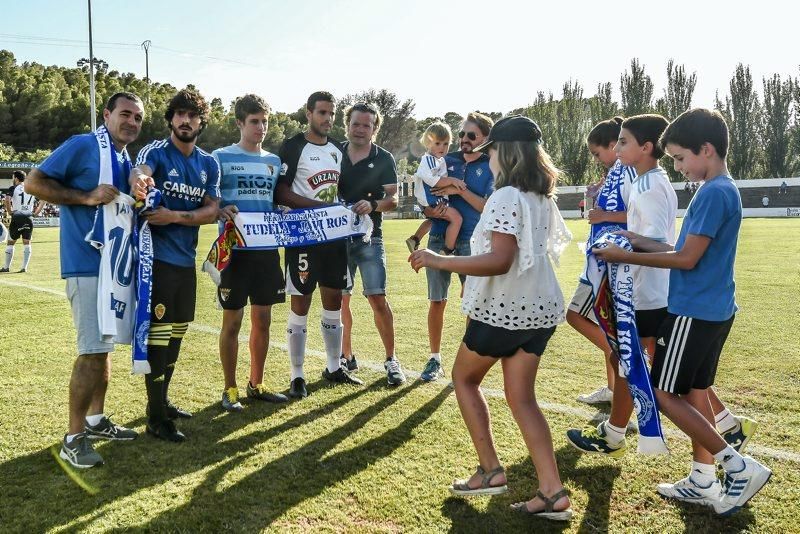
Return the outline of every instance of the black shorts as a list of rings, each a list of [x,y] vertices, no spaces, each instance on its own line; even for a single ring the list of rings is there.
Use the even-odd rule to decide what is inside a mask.
[[[639,338],[657,337],[661,325],[668,316],[667,307],[664,308],[636,311],[635,316],[636,325]]]
[[[233,250],[230,265],[221,273],[221,282],[217,292],[218,301],[223,309],[230,310],[238,310],[244,308],[249,300],[251,305],[267,306],[285,301],[285,284],[283,272],[280,265],[280,258],[278,250]]]
[[[651,372],[651,383],[653,387],[670,393],[681,395],[688,394],[691,389],[706,389],[713,385],[720,355],[734,320],[735,315],[726,321],[718,322],[706,321],[669,313],[658,332],[653,366]]]
[[[556,327],[515,330],[510,330],[500,327],[492,326],[470,318],[462,341],[467,347],[481,356],[498,357],[511,357],[520,349],[527,353],[534,354],[541,356],[545,349],[550,338],[555,331]]]
[[[348,251],[347,240],[343,239],[327,243],[305,247],[291,247],[285,249],[286,283],[286,292],[291,295],[307,295],[313,293],[318,283],[322,287],[340,290],[345,289],[351,285],[348,268]]]
[[[25,240],[30,240],[32,235],[33,227],[32,216],[17,213],[12,215],[9,230],[9,238],[12,240],[16,240],[21,237]]]
[[[196,271],[194,267],[182,267],[156,260],[153,265],[151,296],[151,323],[187,323],[194,320],[196,300]]]

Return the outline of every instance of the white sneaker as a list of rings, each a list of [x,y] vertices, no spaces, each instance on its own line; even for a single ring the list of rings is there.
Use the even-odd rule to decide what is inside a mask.
[[[591,393],[577,396],[577,401],[591,405],[611,403],[613,396],[613,391],[606,386],[603,386]]]
[[[720,500],[713,505],[717,514],[725,516],[733,514],[746,504],[768,481],[772,473],[770,469],[748,456],[742,456],[745,464],[743,469],[737,472],[725,472],[724,485]]]
[[[713,480],[705,486],[698,483],[692,479],[690,474],[690,476],[680,480],[673,484],[665,483],[657,485],[657,492],[663,497],[681,501],[699,504],[705,506],[712,506],[720,501],[722,491],[722,487],[717,480]]]

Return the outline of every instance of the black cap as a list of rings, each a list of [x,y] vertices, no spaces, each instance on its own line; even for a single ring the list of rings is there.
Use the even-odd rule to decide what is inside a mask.
[[[494,124],[485,142],[472,150],[475,152],[483,151],[495,141],[516,142],[539,142],[542,138],[542,132],[538,125],[530,118],[519,115],[512,115],[501,119]]]

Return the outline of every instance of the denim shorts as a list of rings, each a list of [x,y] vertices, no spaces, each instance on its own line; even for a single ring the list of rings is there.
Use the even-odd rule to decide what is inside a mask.
[[[428,289],[428,299],[435,302],[447,300],[452,272],[426,268],[426,274]],[[438,235],[430,234],[428,240],[427,248],[433,251],[438,252],[444,248],[444,235]],[[471,252],[469,240],[460,240],[456,241],[455,256],[470,256]],[[467,278],[463,275],[459,275],[462,285]]]
[[[387,278],[386,261],[386,255],[382,237],[371,238],[369,243],[365,243],[360,236],[348,240],[348,266],[351,284],[343,292],[343,294],[352,294],[356,271],[360,271],[363,292],[363,296],[378,295],[385,295]]]
[[[66,281],[66,293],[70,303],[74,325],[77,332],[77,346],[79,355],[88,355],[114,352],[114,344],[103,341],[99,329],[97,296],[98,284],[98,277],[68,277]]]

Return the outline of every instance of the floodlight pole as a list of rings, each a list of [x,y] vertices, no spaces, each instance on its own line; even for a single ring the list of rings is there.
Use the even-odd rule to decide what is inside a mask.
[[[87,0],[88,4],[89,37],[89,66],[90,88],[91,127],[93,132],[96,128],[96,112],[95,95],[94,72],[94,63],[93,48],[92,29],[91,0]]]

